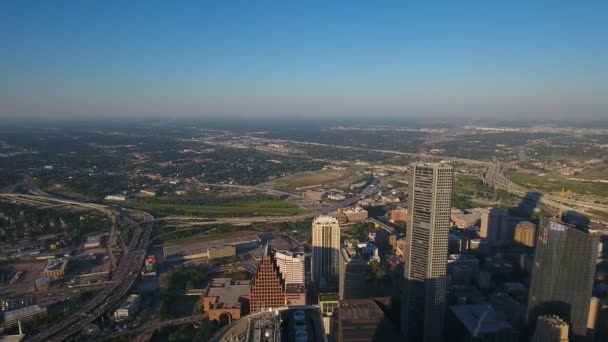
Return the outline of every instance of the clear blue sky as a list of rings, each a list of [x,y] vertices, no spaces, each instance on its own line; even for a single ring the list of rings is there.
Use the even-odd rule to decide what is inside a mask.
[[[608,1],[478,1],[413,2],[347,1],[340,2],[290,1],[113,1],[42,1],[6,0],[0,2],[0,117],[53,117],[170,116],[310,116],[495,117],[504,116],[546,118],[576,117],[608,118]]]

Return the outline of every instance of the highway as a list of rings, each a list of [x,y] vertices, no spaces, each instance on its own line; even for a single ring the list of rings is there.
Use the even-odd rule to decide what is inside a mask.
[[[208,315],[206,314],[202,314],[178,318],[162,321],[155,320],[149,321],[135,328],[131,329],[126,329],[121,331],[117,331],[101,336],[98,340],[104,341],[111,340],[120,336],[140,334],[145,332],[152,331],[167,327],[191,323],[202,322],[200,321],[206,320]]]
[[[544,194],[539,191],[531,190],[525,188],[513,182],[504,175],[505,166],[498,164],[490,166],[483,179],[483,183],[496,189],[501,189],[513,194],[524,197],[527,197],[544,205],[558,210],[562,207],[566,210],[576,210],[576,207],[586,209],[591,209],[608,213],[608,206],[600,204],[592,203],[571,199],[565,199],[563,206],[561,203],[561,199],[556,196],[548,194]]]
[[[318,214],[314,212],[303,215],[276,217],[253,217],[223,218],[212,220],[200,218],[172,216],[159,219],[155,219],[147,213],[130,210],[120,210],[100,204],[88,203],[54,198],[38,194],[34,195],[16,194],[0,194],[0,198],[15,202],[41,206],[58,205],[67,205],[100,212],[110,217],[115,224],[118,219],[130,223],[134,229],[133,235],[119,263],[112,261],[114,267],[109,283],[90,301],[82,308],[67,318],[27,339],[34,342],[51,341],[61,341],[73,335],[80,333],[86,325],[91,323],[121,301],[138,277],[143,264],[147,249],[152,241],[151,234],[155,222],[162,220],[172,222],[183,222],[190,226],[224,223],[237,224],[249,224],[259,222],[288,222],[310,218]],[[333,211],[341,207],[351,205],[361,199],[374,193],[378,184],[376,179],[363,190],[359,196],[348,199],[331,207],[324,208],[323,213]],[[177,325],[202,319],[200,315],[167,322],[150,322],[128,333],[135,333],[168,325]],[[129,214],[139,214],[144,220],[138,223],[133,221]]]
[[[35,342],[42,341],[61,341],[72,335],[79,333],[84,326],[92,322],[120,301],[126,294],[138,277],[149,245],[153,226],[152,222],[144,224],[135,224],[132,237],[127,248],[124,252],[121,261],[113,271],[109,284],[94,298],[78,311],[62,321],[27,339]],[[37,195],[9,194],[0,194],[0,197],[13,201],[31,204],[46,205],[50,203],[59,203],[99,211],[113,219],[134,211],[128,211],[117,212],[113,209],[103,205],[66,200]],[[152,218],[148,213],[138,212],[150,222]]]

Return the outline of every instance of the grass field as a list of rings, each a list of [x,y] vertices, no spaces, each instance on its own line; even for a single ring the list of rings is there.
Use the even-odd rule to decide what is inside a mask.
[[[279,184],[284,185],[295,188],[299,187],[303,187],[320,184],[328,184],[336,182],[341,180],[350,176],[350,173],[346,171],[336,170],[322,170],[318,171],[313,171],[300,173],[288,176],[275,181]]]
[[[244,216],[286,216],[303,214],[308,211],[299,208],[295,205],[281,200],[271,200],[267,199],[261,200],[237,200],[226,203],[222,203],[217,205],[207,204],[202,205],[189,203],[177,200],[172,197],[117,202],[124,206],[142,210],[168,214],[190,214],[198,216],[217,217]]]
[[[474,196],[480,195],[488,191],[483,187],[481,180],[477,177],[469,175],[461,175],[457,174],[455,177],[455,181],[454,186],[455,192],[460,192],[458,193]]]
[[[581,172],[576,174],[574,177],[578,178],[587,179],[601,179],[608,180],[608,167],[603,166],[605,167],[600,167],[587,169]]]
[[[598,183],[584,182],[569,180],[561,176],[549,175],[541,177],[534,174],[524,173],[513,170],[508,170],[507,177],[516,183],[530,188],[534,188],[548,192],[558,192],[563,188],[569,189],[572,192],[579,194],[584,194],[601,196],[605,196],[608,192],[608,184]],[[556,181],[549,181],[549,179],[553,179]]]
[[[287,176],[283,178],[275,180],[275,184],[281,187],[292,190],[305,187],[317,185],[327,185],[338,188],[347,189],[350,184],[356,183],[362,181],[362,177],[349,170],[320,170],[318,171],[312,171],[299,173]]]
[[[185,232],[177,232],[174,234],[169,234],[162,238],[163,244],[165,246],[180,244],[199,242],[209,241],[213,240],[224,239],[235,237],[240,237],[248,235],[254,235],[256,234],[250,231],[239,230],[235,231],[226,232],[210,233],[203,233],[196,231],[193,232],[194,235],[185,237],[174,237]],[[210,228],[213,226],[209,226],[209,230]]]

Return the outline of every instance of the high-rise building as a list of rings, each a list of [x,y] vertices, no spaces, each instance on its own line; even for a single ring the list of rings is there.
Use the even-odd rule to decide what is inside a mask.
[[[414,341],[433,342],[443,340],[442,336],[446,303],[446,277],[448,242],[448,233],[450,228],[451,200],[453,180],[453,169],[450,165],[438,164],[416,163],[409,166],[409,214],[407,228],[407,254],[405,259],[404,272],[405,282],[403,292],[402,309],[402,330],[408,340]]]
[[[340,227],[337,219],[331,216],[321,215],[314,219],[312,226],[312,279],[318,283],[324,280],[328,283],[337,283],[338,277],[338,266],[340,243]]]
[[[491,245],[500,245],[508,242],[513,238],[509,235],[508,226],[508,215],[502,210],[498,208],[492,208],[486,209],[485,207],[482,211],[481,216],[480,237],[488,240]]]
[[[534,248],[535,244],[536,236],[536,226],[534,223],[527,221],[518,222],[515,228],[514,242],[518,245],[522,247],[530,248]]]
[[[365,298],[366,288],[365,286],[366,280],[367,263],[354,247],[345,247],[341,249],[339,264],[339,297],[341,300],[348,299],[361,299]]]
[[[530,324],[534,326],[539,315],[557,315],[570,324],[570,330],[574,336],[583,337],[587,336],[587,328],[596,264],[599,236],[558,221],[554,219],[543,219],[539,225],[534,265],[529,296],[527,317]]]
[[[538,317],[536,328],[533,336],[531,342],[569,342],[569,327],[567,323],[559,317],[555,316],[547,315],[549,316],[542,316]]]
[[[303,252],[294,252],[283,250],[275,251],[275,257],[280,270],[284,280],[286,284],[293,284],[304,285],[305,281],[305,258]]]
[[[266,245],[261,259],[258,265],[256,273],[252,280],[251,286],[250,305],[250,312],[255,313],[270,308],[279,308],[285,306],[285,284],[276,261],[274,254],[268,245]]]

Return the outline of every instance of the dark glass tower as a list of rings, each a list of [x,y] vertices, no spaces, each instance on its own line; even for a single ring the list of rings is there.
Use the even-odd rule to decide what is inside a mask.
[[[446,277],[448,242],[448,234],[450,227],[451,200],[453,180],[453,168],[449,165],[420,163],[409,165],[409,218],[407,226],[407,242],[408,248],[404,268],[404,274],[405,282],[403,291],[402,310],[402,330],[408,341],[435,342],[443,340],[442,336],[446,303]]]
[[[539,226],[537,240],[534,265],[528,305],[528,322],[534,326],[539,315],[557,315],[570,324],[570,331],[574,337],[584,337],[587,333],[587,323],[595,273],[598,248],[599,236],[578,229],[573,226],[559,222],[554,219],[544,219]]]

